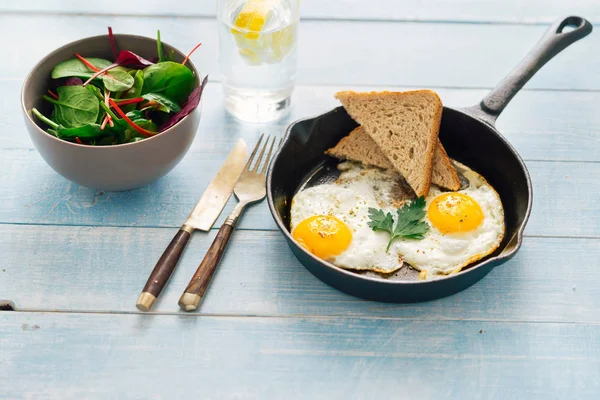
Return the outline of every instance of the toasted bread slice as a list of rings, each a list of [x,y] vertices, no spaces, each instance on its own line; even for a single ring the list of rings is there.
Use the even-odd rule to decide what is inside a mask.
[[[359,93],[351,91],[338,92],[334,95],[342,104],[350,116],[360,124],[377,145],[396,170],[401,173],[418,196],[426,196],[429,192],[431,182],[434,156],[438,141],[438,132],[440,126],[443,106],[439,97],[435,92],[428,90],[418,90],[403,92],[373,92]]]
[[[326,151],[326,154],[341,160],[347,160],[359,162],[366,166],[372,166],[384,169],[395,169],[390,162],[383,154],[377,145],[366,132],[361,125],[352,131],[349,135],[341,139],[336,146]],[[458,175],[451,162],[442,144],[438,141],[434,156],[431,182],[436,185],[445,189],[452,190],[458,190],[460,187],[460,181]]]
[[[332,148],[328,149],[325,153],[335,158],[342,160],[347,160],[359,162],[366,166],[373,166],[388,170],[393,170],[394,168],[390,162],[383,154],[377,145],[373,140],[366,132],[362,126],[358,126],[348,135],[343,138]]]
[[[459,190],[461,184],[460,179],[456,170],[453,166],[451,161],[445,149],[439,140],[435,151],[432,172],[432,183],[442,188],[454,191]]]

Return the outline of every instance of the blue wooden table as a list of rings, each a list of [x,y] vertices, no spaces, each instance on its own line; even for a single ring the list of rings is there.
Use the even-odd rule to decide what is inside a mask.
[[[261,126],[240,124],[225,113],[216,61],[217,43],[214,1],[79,1],[0,2],[3,61],[0,65],[0,298],[12,303],[16,311],[0,311],[0,399],[71,399],[95,398],[178,399],[188,395],[203,399],[332,399],[336,398],[485,399],[599,399],[600,389],[600,36],[596,32],[559,55],[540,71],[506,109],[497,126],[525,158],[534,186],[533,210],[522,249],[515,258],[466,291],[438,301],[408,305],[369,302],[340,293],[317,280],[294,258],[273,222],[265,202],[251,208],[243,218],[199,313],[183,314],[176,301],[217,231],[196,234],[152,314],[137,313],[135,301],[152,267],[238,138],[254,143],[261,132],[281,134],[290,121],[326,111],[337,105],[333,95],[337,90],[433,88],[448,106],[468,106],[480,100],[534,45],[552,20],[573,13],[600,24],[600,10],[595,0],[533,0],[528,2],[445,0],[423,2],[302,0],[298,79],[292,115],[276,124]],[[159,28],[164,40],[184,50],[200,41],[204,44],[192,59],[211,79],[204,96],[202,121],[192,149],[176,169],[152,185],[130,192],[112,193],[76,186],[54,173],[33,148],[24,126],[19,103],[21,83],[29,69],[50,50],[80,37],[103,34],[109,24],[117,32],[153,36]]]

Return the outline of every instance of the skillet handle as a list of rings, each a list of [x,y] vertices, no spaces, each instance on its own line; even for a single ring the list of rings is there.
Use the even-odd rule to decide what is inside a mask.
[[[512,72],[507,76],[484,98],[479,105],[464,110],[489,124],[494,125],[496,119],[515,95],[533,76],[537,71],[551,59],[567,47],[591,33],[593,28],[592,24],[584,18],[575,16],[569,16],[553,24],[530,52]],[[573,29],[564,30],[568,27]]]

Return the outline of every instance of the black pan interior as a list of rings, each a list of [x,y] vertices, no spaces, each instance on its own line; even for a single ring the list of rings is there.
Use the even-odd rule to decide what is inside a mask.
[[[505,239],[497,251],[485,259],[496,256],[504,250],[526,218],[529,199],[529,187],[527,174],[519,157],[509,144],[491,126],[457,110],[444,108],[439,137],[450,157],[464,164],[484,176],[500,195],[505,211],[505,222],[506,230]],[[316,118],[300,121],[289,128],[287,139],[272,167],[271,188],[274,206],[279,217],[289,232],[289,209],[291,200],[297,191],[305,187],[333,180],[340,174],[336,168],[338,161],[324,155],[324,151],[333,146],[356,127],[357,123],[349,116],[341,106]],[[414,281],[418,273],[410,268],[402,268],[396,273],[386,276],[374,273],[359,273],[386,280]]]

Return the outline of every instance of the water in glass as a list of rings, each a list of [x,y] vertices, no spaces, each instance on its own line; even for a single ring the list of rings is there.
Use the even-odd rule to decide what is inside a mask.
[[[276,120],[287,114],[290,108],[290,98],[294,87],[296,70],[296,50],[298,19],[298,0],[219,0],[218,22],[219,26],[219,60],[227,110],[236,117],[244,121],[262,123]]]

